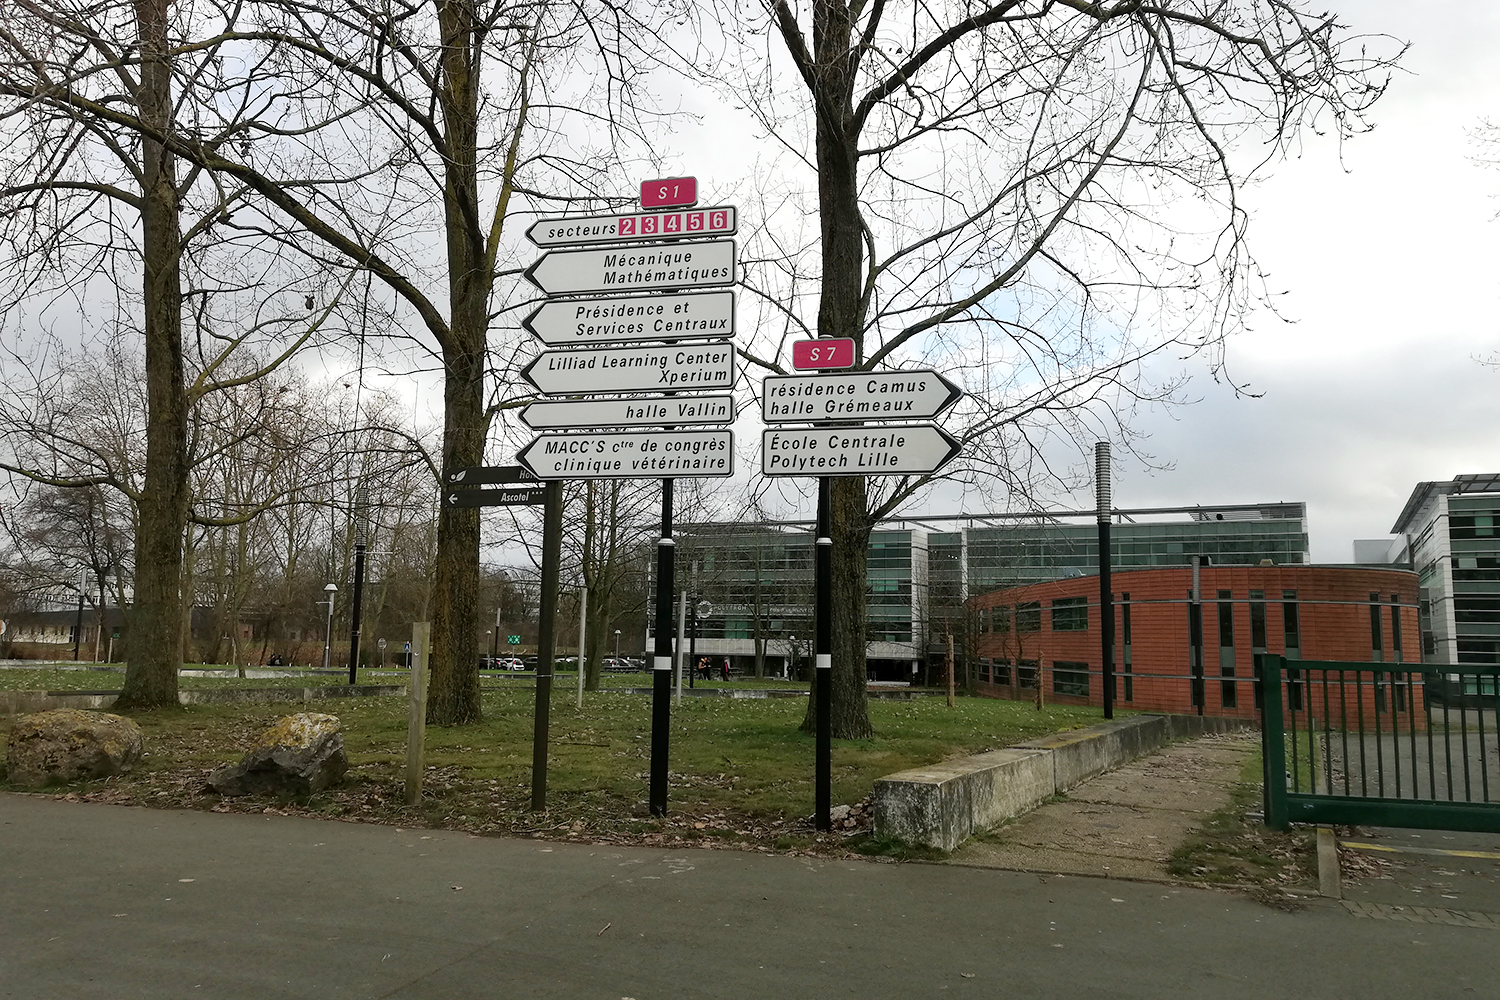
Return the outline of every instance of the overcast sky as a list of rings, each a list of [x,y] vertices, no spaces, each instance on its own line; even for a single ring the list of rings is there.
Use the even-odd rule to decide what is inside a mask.
[[[1302,500],[1308,502],[1312,557],[1317,562],[1350,562],[1353,538],[1385,537],[1416,483],[1468,472],[1499,472],[1500,372],[1480,365],[1475,358],[1500,351],[1500,170],[1477,167],[1471,133],[1485,118],[1500,119],[1500,4],[1458,0],[1342,0],[1341,20],[1359,33],[1388,33],[1412,43],[1399,72],[1373,114],[1376,130],[1339,147],[1315,137],[1244,196],[1252,215],[1251,245],[1288,320],[1261,314],[1229,346],[1230,371],[1261,397],[1239,397],[1203,374],[1193,380],[1193,406],[1147,415],[1136,427],[1150,435],[1142,447],[1171,468],[1155,471],[1125,460],[1116,470],[1115,503],[1122,507]],[[723,127],[726,115],[706,109],[710,119],[699,135],[684,132],[682,169],[708,177],[735,144]],[[1063,504],[1091,508],[1093,497],[1080,495]]]
[[[1230,345],[1231,370],[1265,396],[1246,400],[1204,378],[1195,382],[1202,401],[1184,411],[1151,419],[1148,448],[1176,464],[1170,473],[1121,470],[1115,493],[1121,507],[1196,501],[1307,500],[1313,558],[1321,562],[1349,561],[1352,538],[1385,537],[1416,483],[1471,472],[1500,472],[1500,372],[1479,365],[1474,358],[1500,352],[1500,171],[1475,166],[1470,134],[1486,117],[1500,122],[1500,5],[1454,0],[1416,4],[1391,0],[1344,2],[1344,20],[1360,31],[1387,32],[1411,41],[1404,67],[1375,111],[1376,130],[1344,146],[1342,164],[1328,143],[1309,142],[1300,159],[1280,165],[1270,180],[1252,192],[1255,249],[1294,324],[1265,315]]]

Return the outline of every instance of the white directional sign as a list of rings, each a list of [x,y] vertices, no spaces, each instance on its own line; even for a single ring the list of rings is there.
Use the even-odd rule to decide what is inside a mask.
[[[711,342],[687,346],[681,345],[583,349],[571,351],[544,351],[520,373],[523,377],[545,395],[581,395],[591,393],[661,392],[700,389],[732,389],[736,379],[736,359],[733,345],[727,342]]]
[[[963,396],[962,391],[934,370],[880,371],[843,374],[817,374],[765,377],[762,399],[763,420],[768,423],[814,423],[888,419],[907,420],[929,418],[941,413]]]
[[[677,289],[730,285],[736,281],[736,244],[732,239],[704,242],[572,251],[551,251],[539,258],[525,273],[528,280],[549,295]]]
[[[960,443],[935,424],[875,425],[854,428],[774,429],[762,431],[762,472],[768,476],[833,476],[918,475],[933,472],[957,455],[961,449]]]
[[[732,207],[717,207],[556,218],[539,220],[529,228],[526,235],[534,244],[544,248],[729,235],[736,233],[738,212]]]
[[[731,290],[699,292],[658,293],[653,295],[554,300],[546,302],[523,321],[524,327],[549,346],[579,346],[596,343],[733,337],[735,330],[735,296]]]
[[[726,395],[666,396],[618,399],[547,401],[530,403],[519,411],[518,415],[522,422],[534,430],[580,429],[604,427],[666,426],[684,424],[730,424],[735,420],[734,396]]]
[[[733,474],[734,444],[732,430],[656,430],[612,433],[541,434],[519,453],[517,460],[539,479],[603,479],[693,477],[727,477]]]

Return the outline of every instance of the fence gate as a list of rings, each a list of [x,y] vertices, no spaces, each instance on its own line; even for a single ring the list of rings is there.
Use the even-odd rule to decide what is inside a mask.
[[[1284,830],[1291,822],[1377,825],[1425,829],[1500,832],[1500,737],[1495,724],[1500,668],[1463,665],[1309,661],[1264,654],[1257,657],[1262,718],[1266,825]]]

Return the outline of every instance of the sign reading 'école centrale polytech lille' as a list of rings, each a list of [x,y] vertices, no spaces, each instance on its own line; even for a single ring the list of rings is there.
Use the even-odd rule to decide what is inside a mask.
[[[819,476],[922,475],[935,471],[961,452],[961,444],[935,424],[899,425],[886,424],[847,428],[775,429],[762,431],[762,472],[768,476]]]

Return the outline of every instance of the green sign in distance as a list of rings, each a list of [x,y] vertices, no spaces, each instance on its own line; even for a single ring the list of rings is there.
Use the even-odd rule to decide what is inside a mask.
[[[521,639],[519,635],[509,635],[506,642],[510,645],[516,645],[520,644]]]

